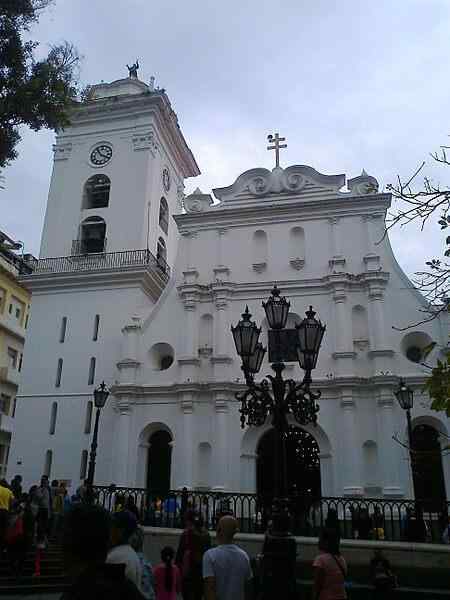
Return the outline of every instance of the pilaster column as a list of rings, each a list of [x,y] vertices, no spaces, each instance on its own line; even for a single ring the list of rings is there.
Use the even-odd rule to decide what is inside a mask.
[[[217,231],[217,244],[216,249],[217,247],[216,262],[217,266],[224,266],[224,257],[225,253],[224,251],[225,241],[225,237],[227,233],[227,228],[218,228]]]
[[[341,406],[342,424],[341,429],[343,453],[341,459],[341,475],[343,479],[343,491],[344,495],[363,495],[363,487],[361,481],[361,445],[358,438],[358,427],[356,406],[352,389],[344,389],[341,393]]]
[[[356,354],[353,348],[351,320],[350,308],[347,301],[347,295],[346,280],[337,274],[335,281],[333,281],[333,298],[335,306],[335,351],[332,356],[337,362],[337,374],[340,376],[348,376],[353,374],[353,360]]]
[[[141,364],[139,360],[140,350],[141,321],[138,316],[133,316],[130,323],[122,328],[122,347],[121,358],[117,365],[119,372],[119,380],[121,384],[132,384],[136,382],[139,368]]]
[[[217,298],[215,302],[216,314],[215,325],[214,354],[217,356],[228,356],[228,343],[231,336],[229,335],[228,316],[228,300],[224,298]]]
[[[386,342],[386,332],[384,314],[384,287],[376,283],[370,283],[368,296],[369,300],[369,315],[370,343],[372,350],[382,350],[387,348],[388,346]]]
[[[228,401],[226,397],[223,393],[216,393],[214,401],[215,417],[215,434],[214,438],[215,442],[214,448],[215,464],[214,484],[213,489],[218,490],[224,490],[229,489],[229,471],[228,434],[227,430],[228,420]]]
[[[115,447],[115,468],[113,469],[114,483],[119,486],[126,486],[131,485],[129,469],[129,454],[130,436],[132,409],[128,398],[120,397],[116,400],[117,421]]]
[[[391,389],[385,388],[381,388],[378,394],[377,418],[378,420],[378,450],[380,470],[383,484],[383,495],[389,497],[396,497],[403,496],[404,492],[399,483],[401,481],[400,474],[401,470],[402,450],[401,446],[393,440],[395,419],[394,408],[394,398]]]
[[[194,394],[190,392],[183,392],[180,399],[180,403],[182,414],[182,421],[183,441],[181,446],[183,450],[182,463],[183,463],[182,480],[180,483],[179,487],[186,487],[190,490],[193,486],[194,470],[194,412]]]

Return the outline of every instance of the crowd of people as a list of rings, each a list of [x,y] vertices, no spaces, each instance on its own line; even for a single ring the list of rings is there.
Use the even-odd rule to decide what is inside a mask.
[[[221,513],[215,515],[216,537],[214,548],[209,530],[213,522],[207,510],[197,510],[185,493],[180,504],[174,495],[163,500],[154,499],[151,504],[153,510],[170,515],[184,527],[177,549],[167,545],[161,550],[161,562],[153,567],[143,554],[144,536],[141,525],[146,517],[136,505],[134,497],[114,490],[113,501],[109,511],[97,505],[86,481],[70,498],[64,482],[51,481],[44,475],[39,484],[23,492],[21,476],[17,476],[10,483],[0,480],[0,558],[8,560],[13,575],[20,577],[27,554],[34,549],[34,575],[39,577],[41,559],[50,538],[59,536],[63,548],[65,570],[72,583],[61,600],[120,599],[125,600],[246,600],[252,597],[255,589],[250,559],[246,552],[233,542],[239,524],[225,504]],[[319,553],[313,562],[313,600],[346,600],[349,585],[347,564],[340,551],[341,524],[336,510],[329,509],[323,528],[319,532]],[[388,600],[397,583],[391,566],[380,550],[376,550],[370,568],[374,599]],[[359,539],[369,539],[375,534],[381,540],[383,523],[377,514],[371,515],[363,510],[352,515]],[[425,541],[425,531],[417,514],[410,514],[404,526],[408,536]],[[274,522],[268,524],[263,553],[268,549],[274,526]],[[443,543],[449,543],[450,523],[443,532]],[[290,578],[295,589],[295,565]]]

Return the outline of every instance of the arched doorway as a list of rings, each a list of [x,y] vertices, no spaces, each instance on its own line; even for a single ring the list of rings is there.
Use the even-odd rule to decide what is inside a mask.
[[[286,443],[287,477],[287,488],[290,494],[296,493],[306,498],[319,498],[321,495],[320,452],[318,444],[313,436],[300,427],[290,426],[288,432]],[[257,450],[257,486],[258,496],[269,498],[273,496],[275,484],[275,466],[274,461],[275,431],[272,427],[260,440]]]
[[[439,439],[439,433],[433,426],[426,424],[422,424],[415,426],[412,433],[411,446],[413,451],[412,468],[415,499],[424,500],[429,500],[424,507],[427,510],[439,510],[446,499],[445,482],[442,464],[442,460],[441,447]]]
[[[147,487],[152,493],[165,497],[170,489],[171,471],[172,439],[169,433],[164,430],[159,430],[150,435],[149,441],[147,477]]]

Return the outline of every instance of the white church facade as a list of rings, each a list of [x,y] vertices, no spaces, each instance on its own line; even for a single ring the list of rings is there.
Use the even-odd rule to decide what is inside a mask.
[[[433,341],[438,343],[427,361],[431,363],[448,348],[449,324],[445,316],[401,332],[401,328],[417,322],[424,301],[397,264],[383,226],[391,195],[379,192],[377,180],[365,173],[347,180],[345,175],[325,175],[306,165],[247,170],[228,187],[183,196],[184,179],[200,174],[165,92],[132,78],[92,87],[90,100],[75,111],[71,127],[57,135],[53,170],[39,260],[32,275],[22,278],[32,291],[32,306],[8,475],[21,474],[30,485],[46,471],[51,478],[70,480],[75,488],[85,476],[93,425],[93,389],[104,380],[112,392],[101,415],[96,475],[97,484],[256,492],[264,477],[264,443],[271,426],[242,429],[236,393],[245,386],[230,331],[247,304],[266,341],[267,329],[261,304],[276,283],[291,303],[290,324],[300,321],[311,304],[327,328],[313,378],[314,388],[322,391],[317,425],[302,428],[317,457],[317,491],[325,496],[415,497],[407,449],[392,437],[405,441],[406,419],[393,394],[401,377],[414,389],[413,429],[420,428],[444,446],[450,423],[443,413],[432,412],[422,391],[427,371],[422,365],[421,351]],[[443,455],[440,468],[442,495],[450,496],[450,459]],[[286,376],[300,380],[303,374],[296,363],[287,363]],[[266,358],[260,377],[271,371]]]

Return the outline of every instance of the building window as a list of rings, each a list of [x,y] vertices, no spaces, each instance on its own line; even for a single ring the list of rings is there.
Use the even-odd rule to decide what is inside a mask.
[[[67,325],[67,317],[63,316],[65,317],[62,317],[60,333],[60,337],[59,339],[60,343],[63,343],[65,340]]]
[[[81,223],[80,228],[79,239],[75,240],[72,249],[72,254],[76,255],[102,253],[106,251],[106,222],[100,217],[94,216],[86,219]]]
[[[94,383],[95,373],[96,361],[95,357],[91,357],[90,361],[89,374],[88,381],[88,385],[93,385]]]
[[[106,175],[98,174],[89,178],[84,185],[83,198],[83,202],[82,209],[92,209],[108,207],[109,203],[110,188],[111,184],[110,180]]]
[[[20,353],[20,355],[18,367],[18,371],[21,372],[23,363],[23,353]]]
[[[6,291],[5,289],[0,287],[0,312],[3,312],[4,304],[6,297]]]
[[[166,245],[164,239],[160,237],[159,239],[158,237],[157,248],[157,257],[156,255],[157,261],[159,266],[165,270],[166,269],[167,261],[167,252]]]
[[[29,319],[29,315],[28,312],[26,316],[24,328],[26,329],[28,326]]]
[[[166,235],[168,233],[169,217],[169,212],[168,205],[166,200],[163,196],[160,201],[159,218],[159,225]]]
[[[56,378],[55,387],[60,387],[61,383],[62,372],[63,366],[63,359],[61,358],[58,359],[57,368],[57,373]]]
[[[49,434],[51,435],[55,434],[56,424],[57,415],[57,411],[58,407],[56,402],[53,402],[52,405],[51,410],[50,423]]]
[[[10,302],[8,310],[9,314],[13,314],[12,313],[13,306]]]
[[[99,327],[100,319],[100,315],[96,314],[94,320],[93,339],[93,341],[97,341],[98,339]]]
[[[90,434],[91,432],[92,423],[93,407],[93,402],[89,400],[87,404],[86,415],[85,428],[84,433],[86,434]]]
[[[11,402],[11,398],[10,396],[5,394],[1,394],[0,397],[0,413],[4,414],[5,415],[9,415]]]
[[[8,357],[9,366],[14,369],[17,369],[18,357],[18,351],[13,348],[9,347],[8,347],[7,351]]]
[[[44,466],[43,474],[49,478],[51,477],[52,459],[53,458],[52,454],[52,450],[47,450],[45,455],[45,459]]]
[[[11,417],[12,415],[13,419],[15,416],[17,404],[17,399],[15,396],[13,403],[13,408]]]
[[[81,454],[80,476],[80,479],[83,480],[86,478],[87,474],[88,456],[88,452],[87,450],[83,450]]]

